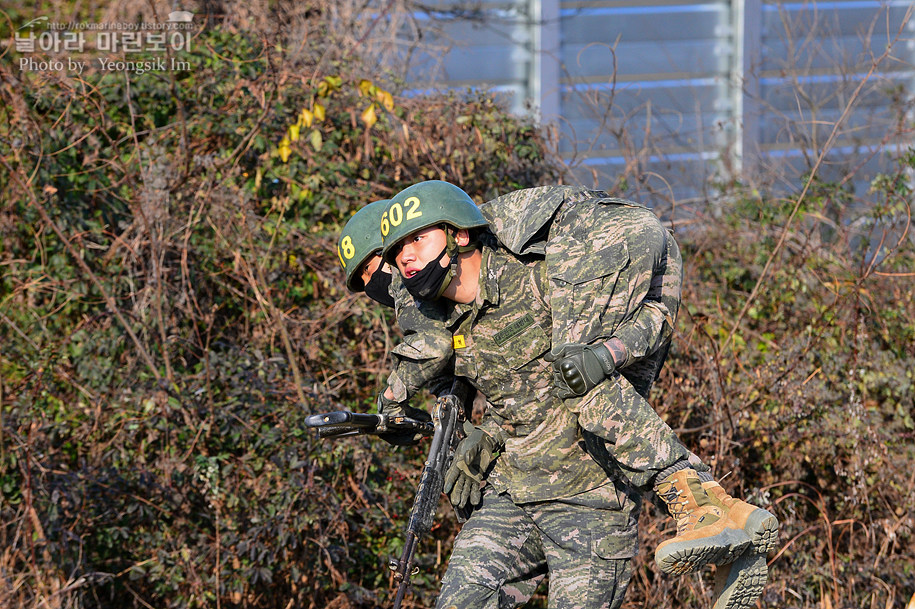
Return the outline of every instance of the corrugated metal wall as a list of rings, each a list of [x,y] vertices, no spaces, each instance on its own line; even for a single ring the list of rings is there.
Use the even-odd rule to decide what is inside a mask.
[[[905,111],[910,122],[915,78],[915,22],[910,1],[849,0],[790,2],[759,0],[537,0],[495,1],[439,0],[415,17],[426,26],[425,41],[410,54],[410,78],[418,88],[430,86],[493,88],[504,93],[512,107],[519,114],[534,106],[545,121],[559,125],[561,151],[579,181],[609,188],[626,176],[625,191],[652,204],[675,198],[679,205],[702,204],[714,196],[716,183],[737,175],[746,180],[769,179],[771,187],[798,185],[801,173],[813,163],[834,130],[831,151],[820,175],[839,180],[853,166],[864,163],[856,188],[866,190],[868,176],[885,167],[887,150],[913,142],[891,137]]]
[[[819,175],[837,182],[862,163],[866,164],[854,184],[857,193],[867,192],[868,176],[888,167],[886,152],[900,145],[911,145],[912,98],[915,93],[915,23],[912,17],[913,3],[844,0],[828,2],[752,3],[761,27],[758,40],[750,42],[752,96],[746,95],[741,119],[745,125],[743,153],[755,162],[757,171],[770,171],[780,167],[791,168],[790,176],[804,170],[832,136],[831,150]],[[908,119],[908,140],[892,136],[898,125]]]
[[[629,189],[636,197],[673,195],[680,201],[696,198],[717,168],[714,161],[729,145],[733,107],[728,84],[733,46],[728,2],[615,2],[559,1],[560,49],[560,113],[564,127],[561,149],[584,182],[604,187],[615,183],[621,174],[628,176]]]

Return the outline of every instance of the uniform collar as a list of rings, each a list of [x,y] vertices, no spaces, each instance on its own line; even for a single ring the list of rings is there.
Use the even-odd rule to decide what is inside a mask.
[[[500,286],[500,279],[505,267],[504,260],[500,260],[500,257],[496,251],[485,245],[482,250],[482,257],[480,269],[479,286],[479,290],[475,303],[477,307],[481,307],[485,305],[498,305],[501,299]]]
[[[449,325],[454,323],[470,311],[476,312],[487,306],[496,306],[501,302],[500,279],[505,268],[505,261],[496,250],[484,245],[482,249],[482,256],[480,268],[478,293],[473,303],[455,303],[449,318]]]

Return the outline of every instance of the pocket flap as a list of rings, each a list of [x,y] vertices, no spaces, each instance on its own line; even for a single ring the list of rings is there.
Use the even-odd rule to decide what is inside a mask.
[[[520,333],[503,343],[505,363],[514,370],[521,368],[530,362],[543,356],[550,348],[550,339],[544,330],[536,323],[532,323],[524,332]]]
[[[592,531],[592,541],[594,553],[601,558],[608,560],[617,560],[630,558],[638,552],[638,542],[634,527],[620,526],[614,529],[609,528],[599,531]]]
[[[616,273],[627,265],[629,261],[628,247],[625,241],[619,241],[596,251],[589,251],[576,245],[572,245],[549,252],[546,259],[548,265],[550,278],[574,285]]]
[[[430,332],[412,334],[405,337],[402,342],[397,345],[391,350],[392,354],[402,359],[420,361],[451,358],[452,350],[451,334]]]

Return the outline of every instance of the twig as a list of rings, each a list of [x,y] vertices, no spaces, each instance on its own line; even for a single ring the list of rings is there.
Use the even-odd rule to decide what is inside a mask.
[[[151,260],[152,260],[155,285],[155,306],[157,327],[159,331],[161,344],[161,351],[168,381],[174,385],[174,377],[170,362],[166,333],[162,309],[162,287],[161,266],[163,259],[161,245],[158,233],[158,226],[155,231],[143,208],[143,199],[151,200],[148,190],[149,186],[147,180],[152,178],[151,172],[153,164],[152,158],[144,170],[140,145],[136,132],[136,118],[131,99],[130,74],[125,71],[124,75],[126,84],[125,95],[130,118],[132,133],[138,161],[143,178],[143,193],[137,209],[151,240]]]
[[[878,58],[872,61],[870,68],[852,94],[841,115],[836,121],[830,134],[822,148],[806,182],[783,228],[778,242],[770,255],[751,292],[735,320],[726,338],[719,351],[719,356],[724,354],[730,346],[732,339],[740,324],[759,292],[764,280],[773,264],[775,259],[785,242],[789,233],[789,229],[801,206],[827,153],[831,148],[839,132],[839,127],[843,124],[864,87],[869,81],[879,65],[890,53],[901,32],[898,32],[895,39],[888,43],[882,55]]]

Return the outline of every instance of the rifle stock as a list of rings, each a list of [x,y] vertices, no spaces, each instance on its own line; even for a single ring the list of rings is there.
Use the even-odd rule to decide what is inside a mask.
[[[434,424],[402,416],[392,416],[380,414],[358,413],[346,411],[336,411],[334,412],[311,415],[305,418],[305,426],[316,429],[319,438],[325,439],[351,436],[356,435],[376,435],[391,431],[414,431],[427,436],[434,434]]]

